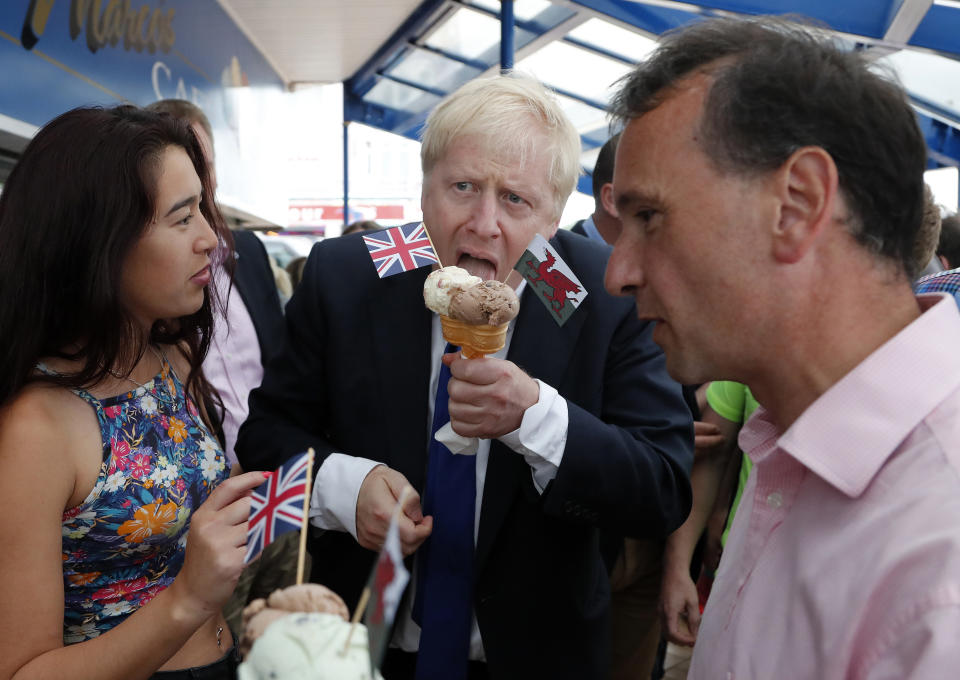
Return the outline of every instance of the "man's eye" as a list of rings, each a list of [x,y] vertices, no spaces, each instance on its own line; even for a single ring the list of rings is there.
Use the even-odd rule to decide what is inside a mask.
[[[514,193],[511,192],[507,194],[507,200],[512,203],[519,204],[524,202],[523,198]]]
[[[455,185],[456,188],[461,191],[467,191],[471,189],[472,185],[470,182],[462,181],[464,182],[457,182]]]
[[[634,219],[639,226],[646,230],[650,230],[655,222],[658,214],[658,211],[654,209],[642,209],[634,212]]]

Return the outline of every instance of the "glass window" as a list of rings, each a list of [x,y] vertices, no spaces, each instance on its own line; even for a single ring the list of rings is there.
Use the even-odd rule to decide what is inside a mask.
[[[493,64],[499,62],[500,28],[499,20],[476,10],[462,7],[436,29],[425,41],[426,45],[457,56],[487,64]],[[532,33],[516,28],[514,36],[515,46],[519,47],[527,43],[535,37]]]
[[[912,94],[955,114],[960,118],[960,62],[931,53],[908,50],[902,50],[878,60],[878,63],[885,64],[893,68],[905,88]]]
[[[630,71],[630,66],[565,43],[554,42],[547,45],[517,64],[517,69],[530,73],[548,85],[597,102],[605,104],[609,101],[615,81]]]
[[[440,98],[432,94],[398,83],[382,79],[364,96],[364,101],[397,110],[412,112],[420,112],[430,109],[438,103]]]
[[[562,95],[557,95],[558,102],[563,110],[576,128],[581,134],[600,128],[606,128],[607,124],[607,118],[605,110],[590,106],[579,101]]]
[[[594,168],[600,151],[600,147],[594,147],[581,153],[580,160],[581,166],[592,174]]]
[[[477,59],[499,45],[500,27],[498,20],[484,14],[464,8],[460,8],[430,35],[425,44],[443,51],[470,59]]]
[[[481,71],[440,55],[421,49],[416,49],[409,52],[406,57],[390,68],[387,73],[411,82],[422,83],[429,87],[443,91],[450,92],[481,73]]]
[[[552,3],[547,0],[515,0],[514,5],[514,15],[516,19],[527,21],[535,19],[542,13],[549,10],[553,7]],[[473,0],[473,4],[482,7],[499,14],[501,10],[501,3],[497,0]]]
[[[569,33],[568,36],[579,41],[622,56],[636,63],[644,59],[658,45],[655,41],[640,34],[620,27],[597,18],[592,18]]]

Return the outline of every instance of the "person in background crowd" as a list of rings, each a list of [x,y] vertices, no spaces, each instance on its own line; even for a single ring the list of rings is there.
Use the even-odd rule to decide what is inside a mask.
[[[661,621],[667,641],[677,645],[691,646],[695,643],[701,617],[700,606],[701,597],[691,572],[699,572],[700,565],[690,565],[697,545],[713,513],[721,506],[725,524],[732,520],[742,491],[739,487],[731,507],[730,498],[733,493],[725,493],[724,483],[732,460],[743,458],[743,465],[736,464],[733,479],[745,483],[750,469],[749,459],[739,453],[736,444],[738,431],[758,405],[746,385],[728,381],[714,381],[705,386],[705,404],[700,417],[717,428],[718,435],[703,446],[698,446],[691,481],[693,492],[693,505],[690,515],[681,527],[668,538],[664,558],[663,580],[659,605]],[[703,564],[712,573],[716,571],[728,528],[721,528],[719,535],[706,537]]]
[[[900,86],[873,70],[861,54],[828,43],[820,33],[783,20],[713,18],[663,37],[657,50],[625,78],[611,108],[624,123],[614,174],[614,200],[624,228],[607,268],[608,290],[634,297],[640,318],[657,320],[654,338],[665,351],[669,373],[685,383],[727,378],[748,384],[760,405],[738,439],[754,463],[697,636],[690,677],[943,678],[960,664],[960,373],[960,314],[954,301],[938,296],[914,296],[910,286],[918,272],[914,254],[923,214],[926,149],[912,109]]]
[[[220,611],[242,569],[249,503],[247,492],[264,481],[261,472],[229,478],[224,454],[212,431],[207,405],[213,392],[199,370],[210,341],[218,297],[209,285],[215,249],[231,237],[212,199],[212,186],[197,138],[183,122],[126,106],[112,109],[76,109],[54,119],[37,133],[12,171],[0,199],[0,285],[5,292],[0,311],[0,469],[0,487],[5,509],[0,518],[0,574],[0,677],[163,678],[169,680],[192,677],[190,667],[205,666],[206,678],[232,678],[237,660],[232,638]]]
[[[604,243],[614,244],[621,230],[620,222],[615,213],[615,208],[612,203],[612,180],[615,156],[620,133],[609,138],[600,149],[591,177],[595,209],[591,216],[574,224],[570,231]]]
[[[924,184],[924,208],[921,227],[918,231],[913,256],[918,265],[916,270],[915,280],[941,271],[945,268],[937,254],[938,245],[942,232],[941,210],[929,186]]]
[[[299,257],[295,258],[288,263],[286,270],[290,278],[292,288],[294,291],[302,279],[303,271],[307,259],[304,255]]]
[[[342,233],[342,235],[346,235],[358,232],[366,231],[379,230],[383,228],[382,226],[375,221],[369,220],[363,220],[351,223]]]
[[[944,269],[948,270],[960,267],[960,216],[956,215],[950,215],[943,218],[939,241],[937,248],[937,255]]]
[[[239,427],[247,417],[249,392],[260,384],[265,366],[283,345],[284,325],[281,304],[270,261],[262,242],[251,232],[240,229],[231,232],[233,246],[224,240],[217,261],[224,264],[232,259],[231,267],[214,266],[213,281],[219,296],[225,303],[223,313],[215,316],[213,337],[203,367],[205,377],[217,391],[222,401],[221,431],[228,462],[232,466],[237,463],[234,448]],[[247,602],[294,583],[298,542],[295,534],[288,534],[268,546],[257,561],[245,569],[234,594],[224,610],[231,629],[239,634],[242,610]],[[169,114],[188,123],[200,143],[215,193],[217,186],[212,126],[200,107],[186,100],[168,99],[149,104],[147,110]]]
[[[241,429],[237,452],[244,466],[275,465],[311,445],[318,453],[318,470],[311,509],[312,523],[325,530],[313,546],[313,579],[338,591],[351,608],[356,604],[403,487],[413,486],[400,518],[399,533],[404,552],[413,556],[414,579],[405,596],[382,674],[388,679],[541,678],[580,680],[605,677],[609,670],[609,585],[598,545],[600,527],[618,534],[660,540],[682,522],[688,510],[693,425],[679,386],[665,375],[662,355],[650,342],[651,325],[636,321],[630,303],[605,294],[601,279],[610,248],[556,228],[579,167],[579,136],[545,87],[525,76],[473,80],[441,102],[428,119],[423,138],[423,214],[441,263],[459,266],[482,278],[504,281],[536,233],[548,238],[590,294],[561,328],[528,285],[521,290],[520,311],[507,333],[506,348],[487,358],[468,360],[446,350],[438,319],[422,303],[427,267],[380,280],[361,238],[326,239],[313,248],[300,286],[287,308],[288,343],[251,396],[251,416]],[[446,407],[455,433],[481,439],[476,457],[454,456],[438,442],[428,455],[433,410]]]
[[[657,666],[661,637],[661,630],[658,614],[658,603],[661,584],[663,541],[639,540],[601,532],[601,550],[611,576],[611,680],[631,680],[635,678],[649,678]],[[606,141],[599,151],[592,175],[592,182],[595,210],[591,216],[576,223],[570,230],[600,243],[612,244],[620,233],[621,227],[612,202],[612,178],[619,133]],[[696,450],[700,450],[701,444],[698,440]],[[704,423],[697,423],[696,427],[703,427]]]

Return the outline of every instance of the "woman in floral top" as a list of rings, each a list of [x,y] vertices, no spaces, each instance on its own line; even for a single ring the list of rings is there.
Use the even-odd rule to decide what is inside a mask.
[[[212,331],[211,255],[230,236],[215,206],[200,146],[185,123],[130,107],[72,110],[46,125],[29,144],[0,196],[0,455],[0,545],[0,677],[192,678],[187,668],[203,667],[204,677],[231,678],[235,662],[231,636],[220,612],[242,569],[250,490],[264,481],[263,472],[230,477],[204,407],[213,395],[199,370]]]

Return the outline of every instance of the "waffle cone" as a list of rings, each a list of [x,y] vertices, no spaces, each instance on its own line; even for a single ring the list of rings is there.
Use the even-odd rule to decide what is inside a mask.
[[[504,347],[506,333],[509,323],[493,326],[484,324],[474,325],[440,314],[443,338],[451,344],[459,346],[464,357],[469,359],[482,357],[486,355],[495,353]]]

